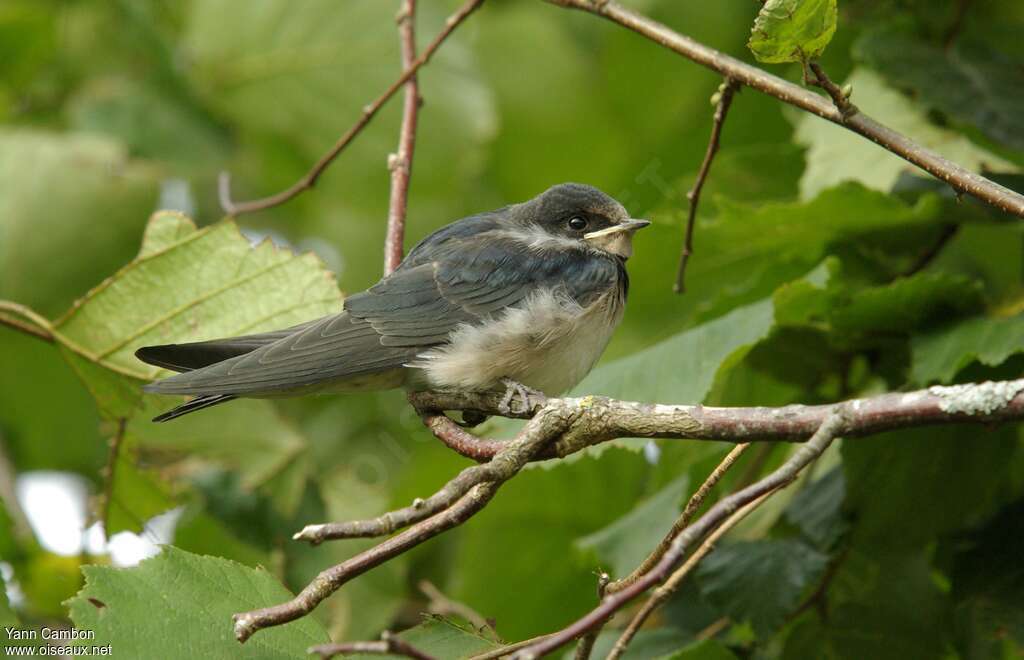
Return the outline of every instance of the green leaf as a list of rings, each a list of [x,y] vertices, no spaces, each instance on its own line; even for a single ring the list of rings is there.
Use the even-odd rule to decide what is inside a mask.
[[[750,302],[771,294],[777,286],[801,276],[820,263],[829,247],[870,238],[882,232],[927,227],[939,219],[940,203],[933,195],[922,196],[912,206],[892,196],[869,190],[858,184],[847,183],[822,191],[808,202],[795,201],[743,204],[724,198],[716,198],[718,216],[698,219],[696,252],[692,258],[687,277],[697,301],[698,310],[705,314],[731,308],[742,302]]]
[[[475,632],[466,629],[442,617],[436,616],[429,616],[426,621],[397,635],[397,637],[407,642],[419,651],[436,658],[457,660],[488,652],[498,648],[499,644]],[[353,654],[352,658],[378,659],[384,657],[390,658],[395,656],[388,656],[361,654]]]
[[[248,399],[233,402],[229,405],[213,408],[201,415],[183,417],[172,424],[156,424],[151,422],[152,416],[168,407],[169,398],[146,395],[143,406],[127,421],[126,437],[131,443],[149,450],[187,454],[192,457],[200,456],[237,471],[244,488],[255,488],[279,476],[287,476],[302,488],[310,471],[310,465],[301,459],[308,446],[307,438],[268,401]],[[292,484],[278,493],[280,497],[275,499],[282,513],[289,515],[297,504]],[[289,469],[293,466],[298,470],[294,473]]]
[[[821,577],[828,562],[828,556],[795,539],[783,539],[735,543],[718,548],[706,557],[698,567],[697,576],[702,592],[708,601],[720,607],[723,613],[738,621],[749,621],[759,636],[769,636],[796,607],[805,591]]]
[[[770,63],[802,62],[819,57],[831,40],[836,28],[837,18],[837,0],[767,0],[760,10],[754,24],[748,46],[759,62]]]
[[[912,352],[911,378],[914,382],[922,385],[937,381],[944,383],[950,382],[961,369],[976,361],[988,366],[998,366],[1012,355],[1024,351],[1024,314],[1008,318],[974,317],[916,337],[911,344]]]
[[[641,502],[631,511],[608,526],[577,540],[576,546],[581,549],[589,549],[594,551],[603,564],[607,565],[613,579],[621,579],[636,567],[657,545],[671,527],[680,512],[680,500],[689,489],[689,477],[684,474],[647,499]]]
[[[104,509],[105,517],[102,521],[106,538],[125,530],[140,533],[149,519],[172,508],[176,504],[157,474],[139,468],[128,451],[122,447],[113,469],[112,484],[107,484],[110,494],[110,501],[105,504]]]
[[[459,530],[458,545],[443,554],[442,564],[458,568],[447,594],[497,622],[498,632],[506,639],[519,639],[551,631],[574,620],[594,607],[597,563],[570,551],[575,540],[606,526],[629,511],[643,493],[650,467],[640,454],[613,448],[596,459],[572,462],[558,461],[549,470],[525,470],[505,484],[488,507]]]
[[[243,658],[287,658],[304,657],[308,646],[328,642],[328,636],[315,617],[307,616],[288,624],[259,632],[242,646],[233,637],[231,614],[277,604],[291,598],[291,594],[265,570],[251,568],[220,558],[196,555],[166,545],[159,555],[129,569],[94,566],[83,567],[87,584],[68,604],[71,618],[77,628],[95,631],[97,644],[111,644],[116,653],[127,657],[204,658],[236,657]]]
[[[979,40],[962,38],[947,46],[927,41],[906,26],[892,24],[881,28],[867,31],[854,44],[853,53],[855,57],[881,73],[893,86],[909,91],[924,104],[944,113],[956,121],[976,128],[998,143],[1024,150],[1024,68],[1021,61],[1012,58]]]
[[[313,254],[297,255],[273,245],[268,239],[253,248],[232,222],[225,221],[200,230],[187,218],[176,212],[159,212],[150,219],[138,257],[112,277],[93,289],[53,326],[61,344],[90,361],[120,375],[150,381],[163,371],[134,358],[135,349],[145,345],[194,341],[278,329],[340,310],[341,296],[331,275]]]
[[[807,113],[802,113],[796,121],[794,139],[807,147],[807,165],[800,183],[801,198],[808,199],[841,181],[857,181],[870,188],[888,192],[904,170],[920,173],[915,166],[858,135]],[[1017,171],[1014,164],[975,144],[959,133],[930,123],[925,112],[900,93],[887,86],[879,75],[867,69],[859,68],[853,71],[846,82],[853,87],[853,100],[862,111],[873,116],[884,118],[886,125],[947,158],[971,170]]]
[[[854,536],[862,541],[885,546],[915,547],[926,543],[937,535],[961,528],[989,515],[1007,481],[1017,441],[1015,428],[984,430],[966,427],[946,426],[924,429],[912,429],[882,434],[866,438],[844,441],[841,448],[847,488],[846,506],[854,513]]]
[[[828,551],[849,526],[842,513],[846,490],[844,471],[840,467],[836,467],[827,474],[801,489],[789,504],[784,515],[787,521],[797,527],[806,538],[822,551]]]
[[[957,545],[950,574],[953,595],[956,601],[956,615],[960,624],[956,627],[961,648],[968,651],[964,655],[971,658],[998,657],[997,649],[1011,639],[1016,641],[1018,651],[1024,649],[1024,567],[1018,559],[1024,555],[1024,501],[1018,500],[1004,508],[998,515],[981,529],[971,534],[966,543],[961,540]]]

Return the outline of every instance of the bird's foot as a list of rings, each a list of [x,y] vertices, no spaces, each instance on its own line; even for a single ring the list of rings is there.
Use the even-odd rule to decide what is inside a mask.
[[[519,382],[509,378],[504,378],[500,381],[506,388],[504,395],[497,408],[501,414],[508,416],[514,414],[513,401],[518,393],[522,405],[521,412],[524,414],[533,409],[534,405],[541,405],[546,401],[547,397],[543,392],[529,387]]]

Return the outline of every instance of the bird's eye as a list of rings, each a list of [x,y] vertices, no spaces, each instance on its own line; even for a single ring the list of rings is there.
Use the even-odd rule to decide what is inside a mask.
[[[581,231],[585,229],[588,225],[588,221],[584,218],[579,216],[575,216],[570,218],[568,222],[568,227],[575,231]]]

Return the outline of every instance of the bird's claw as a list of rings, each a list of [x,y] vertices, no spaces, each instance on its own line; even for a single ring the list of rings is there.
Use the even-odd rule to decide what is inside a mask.
[[[505,378],[500,381],[505,385],[506,389],[503,397],[501,401],[498,405],[498,409],[501,414],[507,416],[514,414],[513,402],[516,394],[518,394],[522,405],[521,413],[525,414],[532,410],[535,404],[543,403],[546,399],[546,395],[540,391],[529,387],[517,381],[507,378]]]

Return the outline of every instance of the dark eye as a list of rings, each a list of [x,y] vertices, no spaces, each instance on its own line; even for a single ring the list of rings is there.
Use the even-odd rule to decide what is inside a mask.
[[[580,231],[584,230],[588,225],[588,221],[584,218],[579,216],[575,216],[570,218],[568,222],[568,227],[575,231]]]

